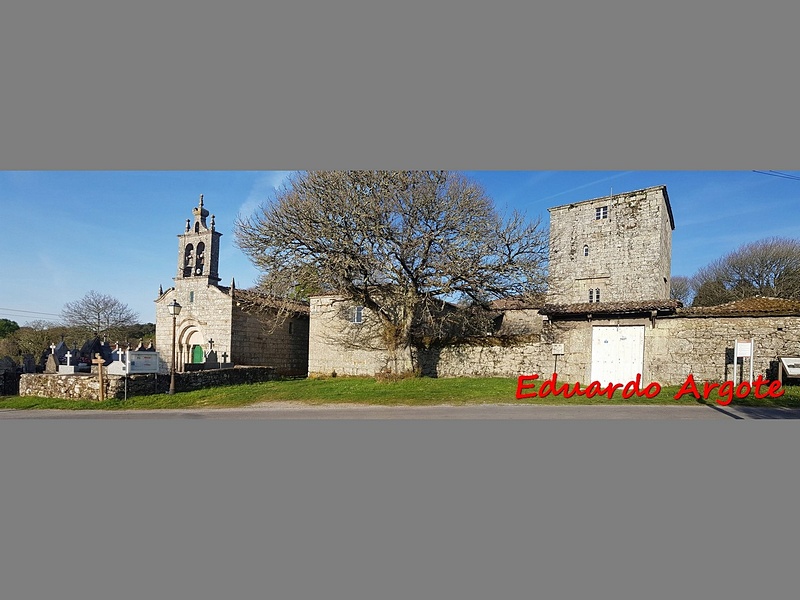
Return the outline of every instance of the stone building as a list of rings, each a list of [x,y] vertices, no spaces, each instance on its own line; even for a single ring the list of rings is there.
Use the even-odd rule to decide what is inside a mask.
[[[637,377],[665,385],[681,385],[690,373],[699,381],[733,380],[735,368],[733,348],[738,339],[754,340],[754,372],[776,379],[779,358],[800,356],[800,302],[771,298],[753,298],[715,307],[685,308],[669,297],[671,258],[671,236],[675,224],[666,188],[661,186],[550,208],[550,240],[549,289],[544,303],[534,306],[508,302],[496,304],[502,316],[495,332],[482,338],[419,350],[418,361],[424,376],[512,376],[535,373],[547,378],[555,371],[562,381],[627,383]],[[363,324],[369,320],[368,312],[352,313],[347,301],[331,297],[312,298],[309,374],[371,374],[387,367],[387,354],[376,338],[358,339],[351,331],[364,326],[347,320],[356,313]],[[343,331],[348,335],[337,338],[330,332]]]
[[[234,280],[229,287],[220,285],[219,264],[220,232],[216,230],[215,217],[206,208],[201,194],[198,206],[193,209],[193,219],[187,219],[183,233],[178,235],[177,269],[173,287],[160,293],[156,301],[156,348],[160,355],[162,368],[169,369],[172,341],[172,317],[167,306],[175,299],[183,307],[176,321],[176,370],[181,371],[208,367],[241,365],[274,367],[279,375],[305,375],[307,371],[308,349],[308,306],[297,303],[287,319],[278,319],[278,304],[252,291],[236,289]]]
[[[668,299],[670,290],[671,236],[675,226],[666,186],[659,186],[550,208],[550,242],[548,303],[588,303]]]

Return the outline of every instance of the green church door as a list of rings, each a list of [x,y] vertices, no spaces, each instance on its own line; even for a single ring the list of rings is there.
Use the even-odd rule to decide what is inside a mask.
[[[202,347],[199,345],[194,345],[192,348],[192,363],[204,363],[204,355]]]

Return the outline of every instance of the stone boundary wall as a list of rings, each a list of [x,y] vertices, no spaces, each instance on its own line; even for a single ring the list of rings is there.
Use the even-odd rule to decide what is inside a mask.
[[[705,318],[677,315],[657,318],[654,325],[649,318],[580,319],[556,321],[544,326],[539,340],[509,345],[454,345],[419,351],[417,355],[422,375],[437,377],[504,376],[515,377],[521,374],[536,374],[548,378],[556,369],[561,380],[590,382],[592,360],[592,327],[597,326],[644,326],[644,367],[643,380],[658,382],[662,385],[681,385],[691,373],[697,381],[724,381],[734,378],[733,353],[733,340],[755,338],[754,378],[760,374],[770,380],[778,378],[778,357],[800,356],[800,316],[737,316]],[[312,350],[311,375],[330,375],[334,370],[340,375],[374,375],[378,370],[376,366],[386,363],[386,351],[362,349],[358,351],[320,344]],[[564,344],[565,354],[555,357],[552,353],[552,344]],[[744,367],[749,372],[749,360]]]
[[[20,379],[19,395],[39,397],[99,401],[99,381],[97,375],[79,374],[72,375],[50,374],[23,374]],[[175,374],[176,390],[180,392],[229,385],[253,383],[273,380],[277,378],[274,367],[236,367],[229,369],[212,370]],[[134,396],[168,393],[171,376],[160,374],[129,375],[127,383],[127,393],[129,397]],[[125,394],[124,376],[104,375],[104,382],[106,389],[106,398],[124,398]]]

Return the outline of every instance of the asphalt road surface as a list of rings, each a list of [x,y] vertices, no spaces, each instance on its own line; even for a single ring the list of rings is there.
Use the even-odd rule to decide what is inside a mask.
[[[800,419],[800,409],[736,407],[708,405],[686,406],[553,406],[518,405],[480,405],[458,406],[402,407],[338,405],[312,406],[290,403],[267,403],[248,407],[237,408],[115,411],[19,410],[0,410],[0,419],[245,419],[268,420],[292,419],[333,420],[417,420],[421,419],[466,420],[541,420],[545,419],[624,420],[763,419]]]

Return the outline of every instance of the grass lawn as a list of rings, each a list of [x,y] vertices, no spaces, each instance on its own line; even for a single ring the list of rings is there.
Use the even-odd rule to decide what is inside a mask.
[[[697,400],[689,393],[676,401],[674,397],[680,386],[665,387],[655,398],[636,397],[624,399],[618,390],[610,400],[606,395],[590,398],[575,395],[571,398],[549,395],[544,398],[516,398],[517,378],[455,378],[449,379],[411,378],[394,381],[379,381],[372,378],[339,377],[335,378],[285,380],[245,385],[225,386],[196,391],[157,395],[130,397],[125,401],[114,399],[98,402],[13,396],[0,398],[0,409],[53,409],[94,410],[177,409],[199,407],[239,407],[263,402],[294,401],[312,405],[346,403],[394,406],[427,406],[441,404],[546,404],[567,405],[628,404],[691,405],[716,402],[718,396],[714,392],[707,401]],[[779,398],[757,399],[752,395],[744,399],[734,399],[732,405],[785,407],[800,408],[800,386],[784,387],[785,394]],[[524,390],[528,394],[539,387],[535,386]]]

